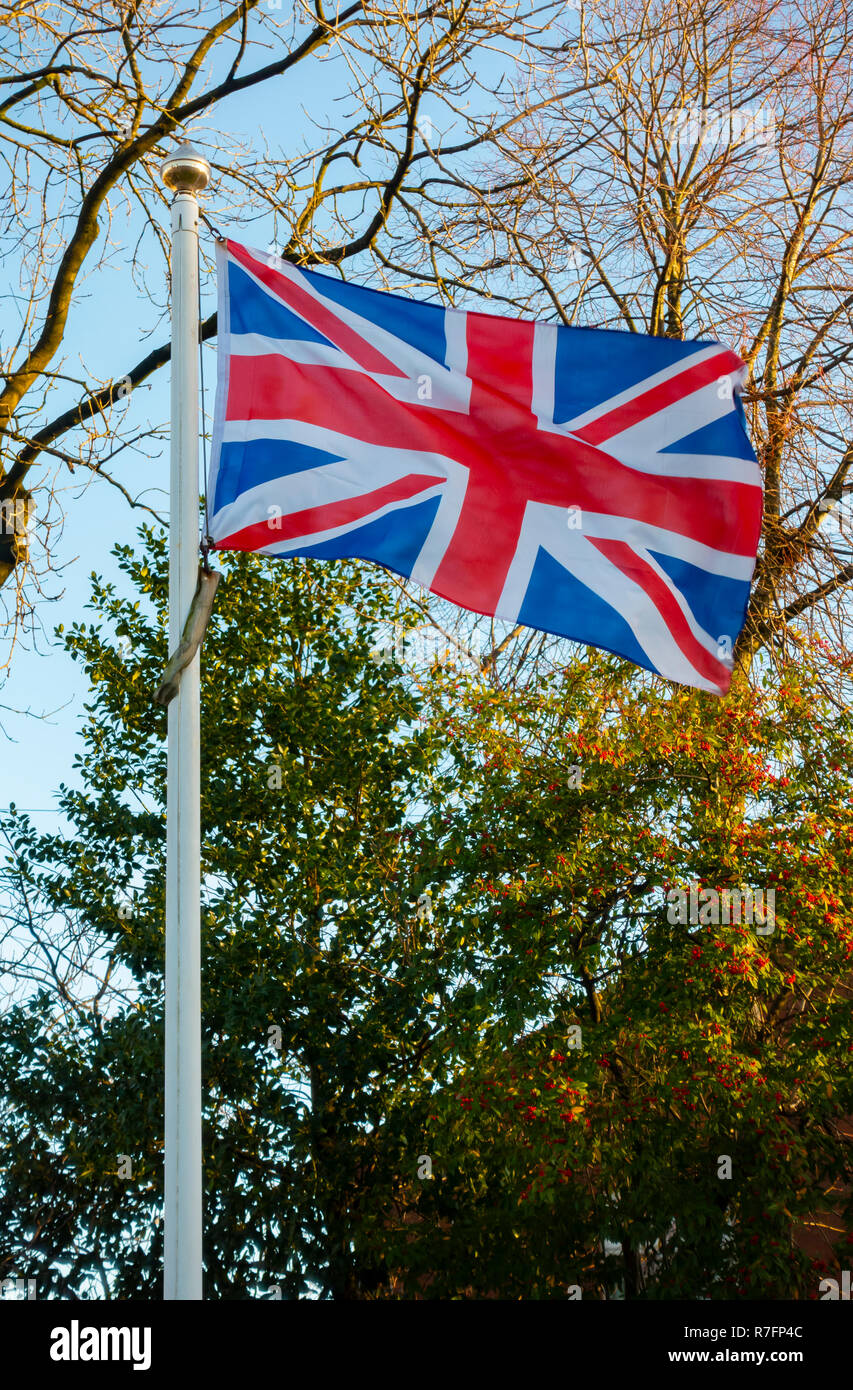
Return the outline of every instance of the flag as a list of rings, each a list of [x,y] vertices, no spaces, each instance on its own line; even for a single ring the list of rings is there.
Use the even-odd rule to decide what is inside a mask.
[[[211,535],[217,549],[327,558],[359,557],[378,563],[457,605],[605,649],[672,680],[722,695],[730,687],[733,645],[744,623],[761,524],[762,484],[739,400],[745,365],[722,344],[557,325],[447,308],[344,282],[228,240],[218,246],[218,381],[209,494]]]

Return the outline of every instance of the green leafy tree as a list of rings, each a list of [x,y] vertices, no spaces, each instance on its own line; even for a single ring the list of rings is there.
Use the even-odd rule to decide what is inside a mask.
[[[241,1299],[278,1286],[284,1295],[347,1298],[502,1296],[695,1298],[816,1296],[817,1274],[791,1240],[795,1226],[831,1205],[849,1222],[850,1159],[840,1121],[851,1112],[850,722],[804,663],[762,687],[739,677],[726,701],[668,688],[598,653],[563,667],[521,655],[411,670],[392,659],[393,633],[424,619],[374,567],[230,556],[203,658],[203,994],[206,1295]],[[159,1297],[161,1269],[165,716],[151,700],[166,658],[165,540],[147,532],[145,553],[118,550],[133,599],[94,581],[95,621],[63,637],[93,683],[75,789],[61,789],[71,833],[43,836],[19,815],[9,835],[5,893],[19,951],[7,963],[24,985],[0,1040],[0,1273],[36,1276],[41,1294]],[[716,920],[700,888],[721,895],[743,885],[775,895],[773,922]]]
[[[401,668],[380,649],[389,624],[409,621],[393,587],[359,566],[277,562],[230,556],[204,649],[202,730],[204,1171],[206,1291],[210,1297],[244,1297],[276,1285],[286,1295],[361,1296],[383,1280],[383,1268],[360,1265],[354,1238],[359,1226],[376,1225],[402,1180],[417,1168],[421,1060],[435,1026],[431,1002],[441,977],[451,992],[454,968],[417,917],[418,867],[402,829],[440,780],[441,737],[421,719],[422,700]],[[159,1297],[161,1269],[163,1000],[166,717],[151,700],[166,659],[166,558],[164,537],[148,533],[145,555],[116,550],[136,601],[94,580],[95,622],[75,625],[63,640],[94,686],[77,765],[81,790],[62,789],[61,802],[73,830],[42,836],[20,815],[8,839],[7,886],[22,931],[36,904],[47,953],[63,939],[56,972],[10,1010],[0,1047],[2,1150],[0,1273],[25,1271],[38,1279],[40,1295]],[[63,965],[86,957],[87,977]]]
[[[451,911],[467,968],[465,1027],[477,1030],[476,1061],[465,1063],[432,1105],[431,1141],[441,1180],[413,1191],[406,1219],[397,1221],[397,1288],[415,1296],[564,1297],[574,1295],[634,1298],[818,1297],[818,1273],[793,1238],[797,1226],[832,1207],[851,1233],[853,1164],[843,1122],[853,1109],[850,771],[852,747],[850,711],[839,712],[806,666],[786,669],[782,686],[738,683],[725,702],[675,689],[660,698],[620,665],[600,657],[514,695],[456,685],[445,722],[465,788],[464,811],[423,831],[454,883]],[[742,885],[761,892],[747,918],[748,898],[732,895]],[[836,1266],[853,1243],[850,1234],[836,1246]]]

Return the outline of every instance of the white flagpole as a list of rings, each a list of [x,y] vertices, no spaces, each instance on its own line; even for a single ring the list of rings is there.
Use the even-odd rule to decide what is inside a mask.
[[[178,692],[168,705],[167,849],[165,972],[165,1107],[164,1298],[169,1301],[202,1299],[202,1199],[200,950],[200,808],[199,653],[182,672]],[[169,650],[178,648],[196,588],[199,561],[198,408],[199,303],[198,298],[198,206],[195,194],[209,183],[210,165],[189,144],[182,144],[161,166],[163,181],[175,194],[172,205],[171,366],[171,419],[169,617]]]

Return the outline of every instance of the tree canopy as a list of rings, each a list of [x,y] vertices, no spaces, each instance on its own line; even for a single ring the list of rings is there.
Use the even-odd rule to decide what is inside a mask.
[[[367,565],[230,556],[203,659],[203,999],[206,1295],[237,1299],[275,1288],[292,1297],[564,1296],[576,1286],[588,1296],[809,1296],[815,1273],[790,1242],[793,1224],[827,1205],[827,1192],[851,1173],[839,1119],[853,1110],[850,1002],[850,724],[802,663],[754,688],[743,678],[727,701],[659,686],[609,656],[547,664],[398,661],[386,637],[423,621],[395,584]],[[165,715],[150,703],[165,657],[166,547],[153,530],[140,550],[118,549],[135,600],[95,580],[93,618],[63,635],[93,685],[77,770],[82,790],[62,792],[70,834],[42,835],[20,814],[7,832],[6,908],[30,943],[17,968],[26,988],[0,1039],[3,1269],[36,1275],[43,1294],[159,1297],[161,1247]],[[774,891],[774,913],[724,922],[703,897],[700,919],[667,907],[667,893],[693,886]]]

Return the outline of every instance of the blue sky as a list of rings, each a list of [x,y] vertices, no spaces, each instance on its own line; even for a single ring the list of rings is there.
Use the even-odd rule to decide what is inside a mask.
[[[0,693],[3,710],[4,809],[12,800],[21,808],[48,808],[55,805],[54,793],[62,781],[73,781],[72,766],[78,743],[76,733],[89,688],[83,673],[54,636],[55,626],[87,620],[85,606],[90,596],[90,577],[93,570],[124,585],[110,552],[115,542],[133,543],[138,524],[150,514],[131,508],[121,493],[99,478],[90,479],[87,470],[78,469],[72,477],[65,469],[58,476],[58,493],[67,518],[53,558],[60,573],[50,576],[45,587],[51,601],[41,601],[36,612],[41,632],[15,649],[9,679]],[[72,314],[65,370],[82,377],[81,362],[99,374],[119,376],[169,334],[165,324],[148,340],[140,344],[139,325],[150,328],[155,317],[150,305],[136,293],[121,262],[98,273],[90,294],[79,296]],[[168,516],[168,445],[165,439],[127,450],[116,462],[115,475],[134,495],[146,491],[145,500],[163,516]],[[168,422],[170,376],[165,368],[120,411],[131,411],[138,426]],[[41,812],[32,818],[46,827],[57,828],[61,818]],[[207,349],[208,396],[214,378],[215,356]],[[22,711],[50,716],[38,721]],[[128,221],[128,248],[135,241]]]

